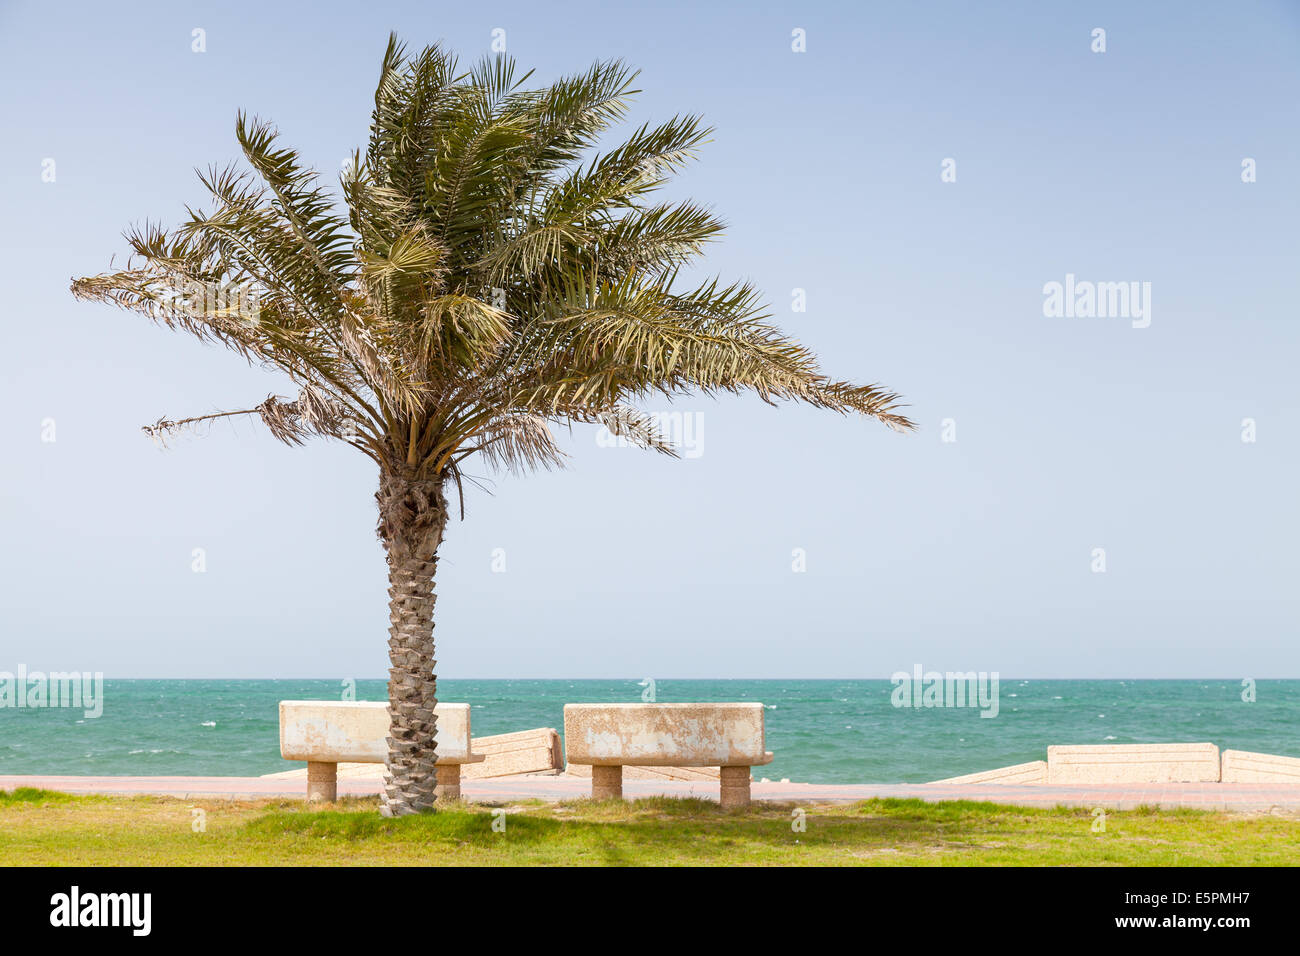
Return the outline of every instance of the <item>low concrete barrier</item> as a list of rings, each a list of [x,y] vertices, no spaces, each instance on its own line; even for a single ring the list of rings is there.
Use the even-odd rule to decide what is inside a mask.
[[[945,779],[931,782],[935,784],[1042,784],[1047,783],[1048,763],[1040,760]]]
[[[280,701],[280,748],[283,759],[307,761],[307,797],[309,801],[333,802],[337,797],[337,772],[339,763],[385,763],[390,725],[387,703],[381,702]],[[438,704],[434,711],[437,717],[437,797],[445,799],[458,799],[460,795],[460,765],[483,761],[483,756],[471,753],[470,709],[468,704]]]
[[[1164,783],[1169,782],[1217,782],[1220,778],[1220,761],[1218,748],[1212,743],[1187,743],[1183,744],[1157,744],[1048,746],[1047,784],[1064,784]]]
[[[746,806],[750,803],[750,767],[769,763],[774,755],[765,750],[764,706],[757,703],[607,704],[567,704],[564,709],[565,747],[569,764],[592,766],[592,796],[596,799],[621,797],[623,766],[674,767],[719,767],[720,801],[723,807]]]
[[[1222,755],[1221,781],[1227,783],[1287,783],[1300,784],[1300,758],[1269,754],[1231,750],[1225,750]]]
[[[512,733],[472,738],[472,750],[484,756],[483,762],[467,765],[462,768],[462,778],[476,779],[560,770],[564,765],[558,731],[553,728],[540,728]]]

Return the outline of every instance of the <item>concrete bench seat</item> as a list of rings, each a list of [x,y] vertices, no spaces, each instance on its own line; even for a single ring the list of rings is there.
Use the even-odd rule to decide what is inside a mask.
[[[623,766],[720,767],[720,802],[723,807],[742,807],[750,804],[750,767],[771,763],[773,754],[765,750],[764,708],[761,703],[632,703],[624,704],[567,704],[564,709],[565,747],[568,764],[591,765],[593,799],[621,798]]]
[[[334,802],[337,797],[337,764],[342,763],[386,763],[390,725],[388,704],[379,702],[280,701],[280,752],[285,760],[307,761],[307,798],[309,802],[319,801]],[[469,704],[440,704],[433,709],[437,719],[437,783],[435,792],[438,799],[460,799],[460,765],[482,762],[486,757],[471,752]]]

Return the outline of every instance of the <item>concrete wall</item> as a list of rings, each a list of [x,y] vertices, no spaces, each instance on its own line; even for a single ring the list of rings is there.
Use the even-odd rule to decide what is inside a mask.
[[[1072,746],[1049,746],[1047,782],[1051,784],[1087,784],[1197,782],[1217,782],[1220,778],[1220,763],[1218,747],[1210,743]]]
[[[1034,761],[931,782],[938,784],[981,784],[985,783],[1002,784],[1043,784],[1047,782],[1048,765],[1046,761]]]
[[[1283,783],[1300,784],[1300,758],[1225,749],[1222,756],[1222,781],[1230,783]]]
[[[532,730],[472,738],[473,753],[485,755],[485,760],[481,763],[465,765],[462,769],[462,777],[472,779],[561,770],[564,765],[559,735],[554,728],[541,728]]]

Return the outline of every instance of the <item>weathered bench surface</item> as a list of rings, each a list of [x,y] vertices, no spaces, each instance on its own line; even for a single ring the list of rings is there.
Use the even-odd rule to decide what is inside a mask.
[[[382,702],[280,701],[281,754],[285,759],[335,763],[385,763],[390,724],[387,704]],[[482,761],[485,757],[470,752],[470,709],[468,704],[451,703],[436,705],[438,763],[458,764]]]
[[[770,763],[774,756],[765,750],[764,709],[762,703],[632,703],[624,704],[569,704],[564,707],[565,749],[568,763],[613,766],[752,766]]]

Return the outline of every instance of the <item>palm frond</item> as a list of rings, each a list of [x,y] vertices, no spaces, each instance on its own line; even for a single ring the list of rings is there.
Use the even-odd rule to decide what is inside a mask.
[[[256,417],[280,440],[294,445],[313,437],[340,438],[374,458],[385,472],[462,485],[468,459],[509,471],[556,467],[565,460],[550,425],[594,422],[642,447],[675,454],[639,405],[651,397],[750,391],[768,403],[791,401],[874,418],[896,431],[912,428],[896,394],[883,386],[842,382],[823,373],[814,354],[774,326],[754,285],[713,280],[685,288],[678,275],[723,229],[711,210],[691,201],[657,202],[651,198],[699,150],[711,131],[692,114],[637,127],[622,144],[597,154],[600,137],[628,115],[636,73],[619,61],[605,61],[537,89],[508,56],[486,57],[465,70],[438,45],[411,54],[393,35],[383,56],[367,142],[340,176],[344,213],[313,171],[268,122],[238,114],[234,130],[248,168],[214,168],[198,174],[215,202],[210,209],[194,210],[172,232],[149,223],[126,234],[133,254],[126,267],[73,281],[73,295],[126,308],[287,374],[299,390],[296,398],[271,397],[253,408],[154,424],[148,431],[160,440],[185,428],[238,414]]]
[[[489,466],[506,470],[515,474],[542,469],[549,469],[562,466],[568,457],[557,445],[544,416],[524,412],[502,415],[494,415],[484,429],[476,435],[477,443],[463,449],[456,457],[457,464],[470,454],[478,453]]]

